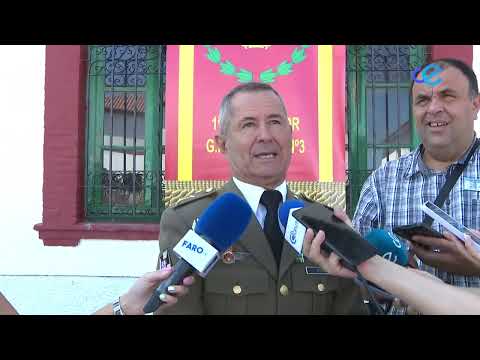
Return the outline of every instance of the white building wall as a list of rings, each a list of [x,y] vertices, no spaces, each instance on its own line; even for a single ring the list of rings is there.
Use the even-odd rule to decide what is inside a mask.
[[[109,302],[126,290],[137,277],[155,268],[158,251],[157,241],[82,240],[78,247],[46,247],[33,229],[34,224],[42,222],[43,149],[44,119],[45,46],[10,46],[0,45],[0,52],[0,137],[0,282],[0,290],[22,314],[87,314]]]

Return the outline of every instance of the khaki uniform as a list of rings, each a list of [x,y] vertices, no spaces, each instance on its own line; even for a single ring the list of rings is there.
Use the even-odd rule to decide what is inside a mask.
[[[303,315],[318,314],[367,314],[367,309],[363,302],[359,289],[351,280],[331,276],[325,273],[312,275],[306,275],[306,266],[315,266],[307,260],[303,262],[287,242],[283,244],[281,262],[278,268],[268,241],[253,212],[251,221],[241,238],[233,247],[235,261],[229,264],[220,259],[205,279],[197,275],[195,284],[191,286],[187,295],[179,299],[176,305],[162,312],[168,314],[258,314],[266,315],[281,314],[299,314]],[[175,262],[177,258],[172,253],[172,249],[191,227],[193,222],[215,198],[225,192],[233,192],[243,197],[241,193],[231,180],[221,190],[206,192],[185,200],[172,208],[166,209],[162,216],[160,226],[160,255],[167,249]],[[288,190],[287,199],[295,198]]]

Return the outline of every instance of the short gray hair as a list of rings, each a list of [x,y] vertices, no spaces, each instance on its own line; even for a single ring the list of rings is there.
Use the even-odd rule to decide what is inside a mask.
[[[274,93],[279,99],[283,108],[286,116],[287,114],[286,108],[282,98],[278,92],[274,88],[267,84],[258,82],[249,82],[237,86],[228,92],[222,100],[220,107],[219,117],[220,129],[220,135],[226,135],[228,128],[232,115],[232,100],[235,95],[239,93],[250,93],[255,92],[270,91]]]

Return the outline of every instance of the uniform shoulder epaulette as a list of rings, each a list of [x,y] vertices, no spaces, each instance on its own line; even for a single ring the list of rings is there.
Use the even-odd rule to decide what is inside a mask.
[[[311,203],[315,203],[316,201],[312,198],[306,195],[306,194],[302,192],[297,196],[298,198],[298,199],[306,201]]]
[[[192,195],[180,201],[172,208],[176,209],[177,208],[193,202],[199,200],[203,198],[210,197],[216,195],[218,191],[217,189],[209,188],[204,191],[199,192]]]

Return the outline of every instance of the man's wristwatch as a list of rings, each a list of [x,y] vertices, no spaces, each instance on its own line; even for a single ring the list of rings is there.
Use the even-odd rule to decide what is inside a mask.
[[[113,306],[113,311],[114,315],[125,315],[121,307],[120,302],[120,298],[118,298],[114,303],[113,301],[112,308]]]

